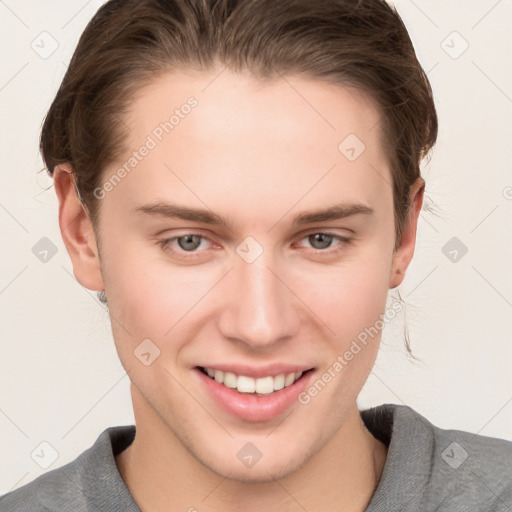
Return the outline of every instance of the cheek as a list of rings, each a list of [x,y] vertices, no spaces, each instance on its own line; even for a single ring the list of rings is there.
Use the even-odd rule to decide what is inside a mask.
[[[109,261],[118,263],[109,265],[105,270],[108,276],[106,284],[110,312],[115,319],[112,326],[117,329],[120,339],[124,339],[130,346],[145,338],[157,340],[163,347],[170,339],[177,340],[177,334],[186,324],[191,325],[189,319],[198,314],[204,306],[203,301],[208,301],[208,292],[213,288],[218,277],[216,272],[207,266],[180,266],[167,261],[163,253],[159,253],[160,248],[137,247],[136,244],[133,249],[115,254],[115,249]]]
[[[328,373],[326,377],[332,379],[333,385],[330,389],[341,407],[349,398],[356,399],[374,364],[379,349],[385,309],[388,295],[387,281],[387,263],[375,261],[362,261],[357,265],[349,265],[347,269],[332,276],[328,294],[319,292],[317,305],[314,309],[329,326],[332,332],[325,331],[328,345],[324,371]],[[333,395],[325,394],[326,400]]]
[[[123,340],[122,344],[131,350],[145,338],[153,339],[163,347],[172,339],[175,350],[184,334],[190,337],[199,326],[200,322],[191,322],[212,313],[217,306],[211,302],[216,294],[215,289],[226,269],[213,264],[191,265],[178,265],[167,260],[160,248],[150,248],[146,245],[133,244],[129,249],[112,244],[104,270],[107,297],[117,340]],[[309,316],[315,313],[327,338],[336,340],[340,350],[363,330],[376,322],[384,309],[387,296],[391,256],[383,258],[382,241],[376,241],[348,255],[346,259],[333,264],[312,264],[291,266],[284,270],[285,281],[290,282],[294,292],[310,311]],[[326,323],[332,332],[324,327]]]
[[[391,258],[379,257],[377,251],[373,253],[369,250],[359,253],[342,264],[335,267],[331,266],[317,267],[314,272],[302,276],[297,282],[301,282],[300,293],[308,305],[332,330],[330,338],[334,335],[338,342],[344,344],[377,321],[385,308],[388,292],[389,270]]]

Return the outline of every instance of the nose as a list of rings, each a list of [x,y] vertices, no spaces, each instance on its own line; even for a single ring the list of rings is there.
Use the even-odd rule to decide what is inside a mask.
[[[297,307],[298,301],[291,288],[283,263],[276,260],[269,251],[265,251],[254,261],[249,263],[242,258],[236,258],[232,269],[227,276],[223,291],[225,298],[220,305],[221,314],[218,323],[218,327],[223,335],[227,338],[249,346],[254,350],[267,350],[274,348],[276,344],[295,335],[299,329],[300,317]]]

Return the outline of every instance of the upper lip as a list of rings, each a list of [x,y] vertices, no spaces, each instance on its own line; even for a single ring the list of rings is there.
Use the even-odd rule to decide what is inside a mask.
[[[270,376],[274,377],[281,374],[286,374],[298,372],[304,372],[313,368],[313,367],[305,365],[274,363],[260,367],[256,367],[243,364],[208,364],[202,365],[199,367],[222,371],[255,378],[260,378]]]

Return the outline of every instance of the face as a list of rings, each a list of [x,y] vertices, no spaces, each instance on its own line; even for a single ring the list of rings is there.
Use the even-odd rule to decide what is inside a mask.
[[[169,74],[140,90],[124,120],[130,131],[129,152],[106,170],[101,192],[99,230],[101,262],[93,236],[79,250],[67,241],[77,277],[84,286],[106,292],[118,355],[131,380],[136,420],[154,432],[172,437],[200,462],[218,474],[241,480],[265,480],[269,473],[280,477],[298,468],[339,434],[373,365],[381,333],[361,342],[361,333],[378,324],[385,312],[388,290],[398,285],[413,253],[416,220],[422,197],[416,196],[415,209],[402,246],[393,253],[395,239],[391,175],[379,135],[379,113],[372,101],[357,90],[296,77],[266,82],[225,71],[218,76],[202,74]],[[200,368],[224,372],[225,384],[210,378]],[[281,389],[283,376],[303,372],[299,380]],[[252,468],[239,458],[259,453],[263,456]],[[261,395],[248,394],[254,384]],[[228,387],[237,384],[244,392]]]

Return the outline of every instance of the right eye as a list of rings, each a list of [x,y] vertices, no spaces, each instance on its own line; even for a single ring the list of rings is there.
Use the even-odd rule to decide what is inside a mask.
[[[186,253],[192,254],[196,253],[198,248],[200,247],[203,240],[208,240],[205,236],[195,233],[188,233],[183,235],[173,237],[161,240],[157,243],[165,250],[169,250],[172,252],[177,253],[179,257],[187,257]]]

